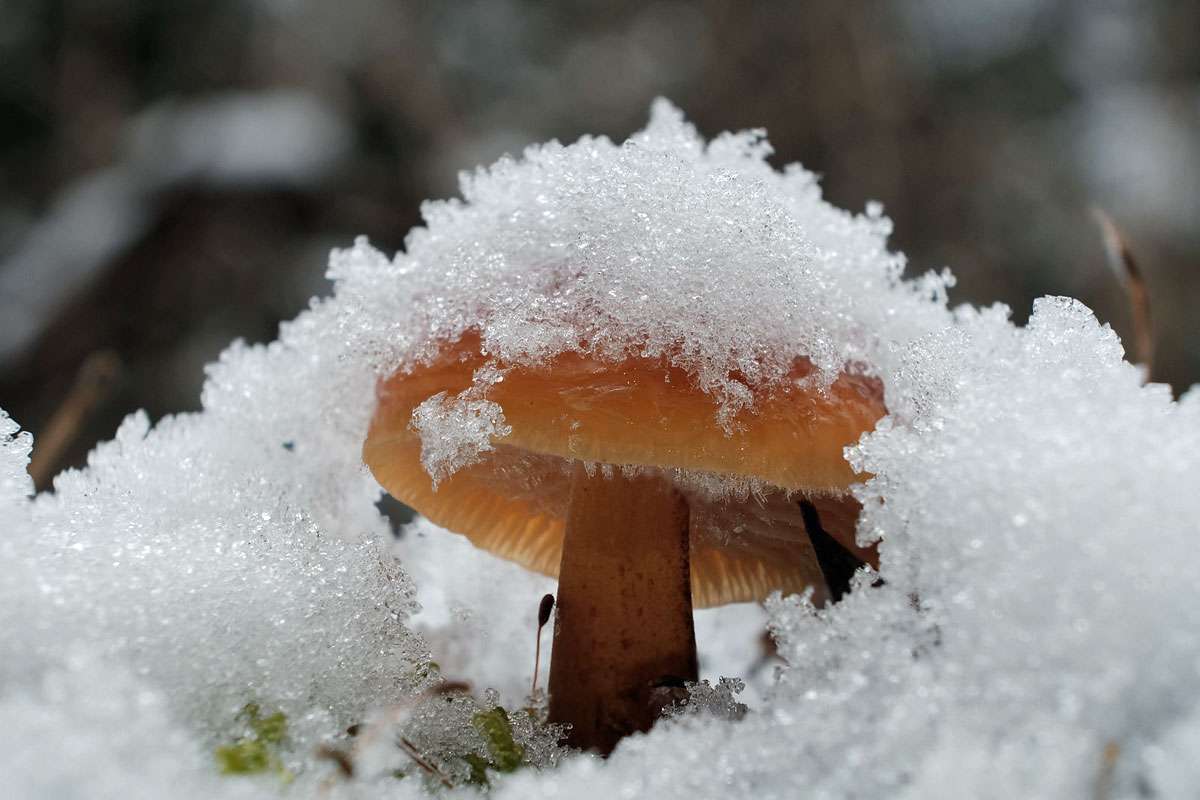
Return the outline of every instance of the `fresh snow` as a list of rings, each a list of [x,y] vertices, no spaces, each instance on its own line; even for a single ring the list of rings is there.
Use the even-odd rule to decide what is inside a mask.
[[[601,138],[543,145],[462,178],[462,199],[428,204],[404,251],[391,259],[361,241],[331,258],[335,297],[315,302],[266,347],[235,343],[209,371],[201,412],[158,422],[137,413],[79,469],[58,476],[54,492],[30,499],[29,436],[0,414],[0,768],[9,797],[276,797],[279,777],[220,777],[212,752],[238,735],[237,711],[251,701],[289,716],[282,758],[293,778],[283,793],[299,797],[420,797],[435,789],[390,742],[397,729],[433,752],[480,749],[470,716],[494,703],[520,708],[531,676],[537,602],[553,583],[487,556],[420,519],[395,540],[375,505],[380,491],[359,459],[379,377],[429,361],[441,345],[476,327],[493,362],[461,398],[432,398],[418,421],[432,474],[446,474],[480,456],[505,423],[485,393],[497,370],[571,351],[670,358],[731,412],[751,401],[742,381],[771,385],[802,355],[816,365],[818,386],[848,367],[881,378],[891,414],[846,454],[868,478],[854,490],[865,506],[858,537],[880,543],[880,574],[860,574],[855,592],[819,611],[803,597],[772,598],[766,612],[783,661],[765,663],[758,650],[762,611],[738,606],[697,617],[706,675],[692,708],[621,744],[609,760],[563,753],[513,722],[533,765],[491,780],[496,798],[1189,797],[1200,778],[1200,558],[1191,546],[1200,534],[1200,391],[1176,399],[1124,360],[1120,341],[1074,299],[1040,299],[1026,327],[1014,327],[1005,308],[947,308],[948,272],[903,281],[904,258],[886,249],[890,223],[876,205],[855,216],[824,203],[814,176],[795,166],[773,170],[763,133],[725,134],[706,144],[672,106],[656,102],[649,127],[620,146]],[[384,732],[352,782],[314,755],[320,743],[344,746],[349,723]],[[471,681],[477,699],[430,700],[434,660],[446,678]],[[747,680],[741,720],[721,674]],[[551,636],[543,633],[543,687]]]

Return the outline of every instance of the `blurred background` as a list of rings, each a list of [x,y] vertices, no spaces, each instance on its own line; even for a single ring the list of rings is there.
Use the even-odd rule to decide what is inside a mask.
[[[1008,302],[1023,322],[1033,298],[1049,293],[1078,296],[1132,343],[1132,316],[1121,282],[1109,268],[1092,207],[1108,210],[1140,265],[1153,300],[1154,378],[1182,391],[1200,375],[1200,140],[1200,4],[1192,0],[879,0],[875,2],[608,2],[508,0],[414,3],[387,0],[0,0],[0,405],[39,438],[34,471],[40,485],[60,467],[77,463],[131,411],[143,407],[154,417],[198,407],[204,367],[234,338],[269,342],[279,325],[328,288],[323,276],[328,251],[362,233],[390,252],[419,220],[420,201],[455,194],[457,172],[533,142],[597,132],[619,140],[643,125],[651,98],[669,96],[708,136],[729,128],[766,127],[779,165],[796,160],[822,175],[827,199],[853,211],[879,199],[897,224],[893,244],[908,254],[911,272],[950,266],[960,279],[954,302]]]

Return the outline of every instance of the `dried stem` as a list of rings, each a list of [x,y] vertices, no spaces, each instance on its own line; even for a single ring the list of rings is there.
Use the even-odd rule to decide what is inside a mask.
[[[1093,212],[1102,231],[1104,243],[1110,266],[1121,279],[1131,306],[1134,329],[1136,361],[1145,366],[1147,381],[1152,373],[1154,352],[1154,340],[1151,321],[1151,303],[1145,279],[1123,235],[1111,217],[1101,209],[1097,208]]]
[[[388,730],[389,726],[398,725],[406,718],[415,703],[423,698],[442,695],[461,691],[469,691],[469,684],[459,681],[446,681],[428,689],[416,697],[387,709],[380,718],[366,726],[352,726],[348,731],[356,740],[350,755],[342,754],[352,773],[359,754]],[[396,736],[396,745],[422,770],[438,778],[441,783],[448,788],[452,787],[451,781],[438,767],[424,757],[410,740],[401,734]],[[343,774],[346,768],[343,764],[341,758],[334,758]]]
[[[104,350],[92,354],[84,362],[69,393],[58,407],[37,439],[28,470],[38,491],[45,489],[57,472],[66,451],[75,439],[88,415],[110,393],[121,370],[120,362],[115,352]]]
[[[413,743],[404,736],[398,736],[397,741],[400,748],[408,755],[411,760],[428,773],[437,777],[446,788],[452,788],[453,784],[445,774],[438,767],[427,760],[421,755]]]

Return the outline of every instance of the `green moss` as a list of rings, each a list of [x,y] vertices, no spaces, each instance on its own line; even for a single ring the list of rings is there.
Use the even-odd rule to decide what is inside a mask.
[[[421,687],[436,683],[441,679],[440,665],[436,661],[421,662],[406,672],[404,676],[405,682],[412,686]]]
[[[217,747],[215,753],[219,769],[222,774],[237,775],[257,774],[271,770],[276,766],[276,759],[263,743],[253,740],[242,739],[231,745]]]
[[[288,739],[288,720],[283,712],[265,714],[258,703],[247,703],[236,716],[239,737],[231,743],[217,747],[214,754],[220,773],[227,775],[251,775],[274,774],[286,782],[293,777],[284,766],[281,753]],[[468,768],[464,783],[486,788],[490,786],[489,772],[504,773],[514,772],[525,764],[526,750],[515,738],[512,721],[505,708],[496,706],[485,711],[479,711],[471,716],[471,724],[482,737],[486,753],[443,753],[432,762],[457,759]],[[412,774],[411,770],[397,770],[392,774],[398,779]],[[449,780],[438,771],[435,775],[426,775],[434,784],[433,777],[440,777],[442,781]]]
[[[291,779],[291,775],[284,766],[278,752],[287,736],[287,719],[285,714],[278,712],[264,716],[258,703],[248,703],[238,714],[237,719],[248,732],[231,744],[216,747],[215,756],[219,771],[227,775],[249,775],[274,772],[286,781]]]
[[[468,754],[462,757],[470,768],[470,772],[467,778],[467,783],[480,786],[489,786],[490,784],[487,774],[487,770],[490,765],[489,762],[480,756],[473,754]]]
[[[265,717],[260,717],[256,715],[250,719],[250,726],[255,737],[265,744],[281,744],[286,736],[287,728],[287,717],[280,711]]]

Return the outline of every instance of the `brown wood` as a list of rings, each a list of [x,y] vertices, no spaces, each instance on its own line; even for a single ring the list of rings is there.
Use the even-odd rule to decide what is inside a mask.
[[[697,679],[697,661],[690,586],[688,508],[685,498],[666,481],[656,477],[590,475],[577,463],[573,473],[559,581],[554,643],[550,676],[550,721],[571,724],[568,744],[608,754],[623,736],[649,729],[659,714],[663,687],[677,687]]]

